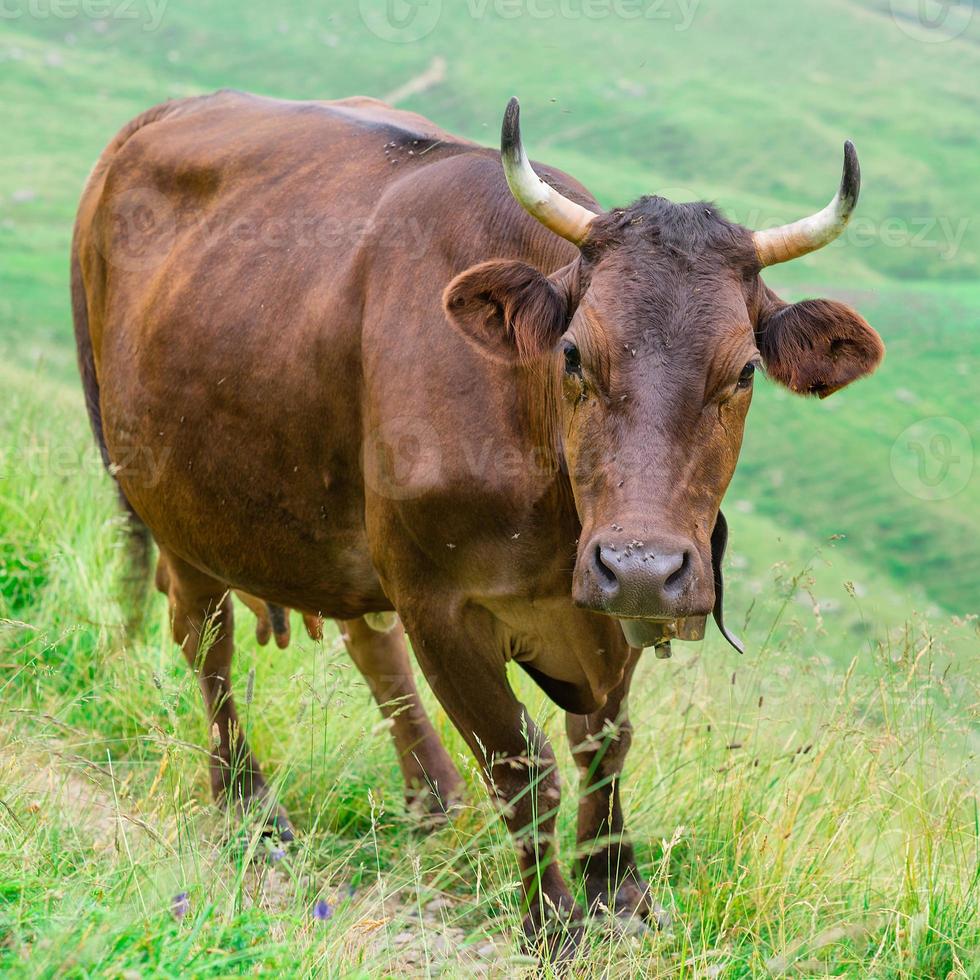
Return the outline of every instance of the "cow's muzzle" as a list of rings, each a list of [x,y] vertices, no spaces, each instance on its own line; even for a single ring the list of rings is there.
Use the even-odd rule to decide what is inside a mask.
[[[667,620],[710,612],[713,601],[713,583],[693,542],[675,537],[642,535],[632,536],[617,531],[594,536],[581,554],[575,582],[575,599],[579,605],[619,618]]]
[[[711,539],[711,574],[706,576],[698,551],[692,543],[677,538],[652,541],[618,538],[592,539],[583,555],[586,564],[576,576],[575,597],[577,604],[618,618],[629,645],[640,648],[655,647],[661,655],[668,656],[671,639],[700,640],[704,637],[706,616],[710,610],[724,638],[741,653],[742,643],[725,627],[723,606],[724,588],[722,565],[728,538],[728,526],[724,515],[719,511]]]

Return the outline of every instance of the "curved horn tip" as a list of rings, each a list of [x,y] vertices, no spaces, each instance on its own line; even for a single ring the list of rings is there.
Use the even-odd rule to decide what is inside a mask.
[[[856,204],[861,190],[861,174],[859,160],[854,143],[850,140],[846,140],[844,146],[844,167],[840,191],[842,201],[846,202],[848,213]]]
[[[512,97],[507,104],[503,119],[501,133],[501,153],[511,157],[519,155],[521,145],[520,122],[520,104],[517,97]]]
[[[840,186],[833,200],[821,211],[793,223],[762,231],[757,231],[753,235],[759,260],[763,268],[800,257],[823,247],[840,236],[850,219],[858,200],[861,184],[860,167],[855,145],[848,139],[844,144],[844,161]]]
[[[519,120],[519,101],[514,97],[508,102],[501,128],[501,162],[504,175],[512,195],[528,213],[556,234],[577,245],[582,243],[596,214],[587,208],[564,196],[535,172],[527,157],[522,144]]]

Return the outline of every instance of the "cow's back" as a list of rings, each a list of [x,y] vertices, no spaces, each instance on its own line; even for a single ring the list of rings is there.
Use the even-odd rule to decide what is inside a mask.
[[[207,296],[235,306],[235,298],[261,289],[272,299],[295,304],[323,285],[325,258],[333,260],[330,279],[342,279],[344,261],[356,255],[383,191],[402,176],[397,163],[407,155],[402,147],[417,140],[419,160],[431,161],[475,147],[444,132],[416,114],[400,111],[366,97],[329,102],[289,102],[223,90],[213,95],[170,102],[152,108],[127,124],[107,147],[88,181],[79,210],[77,247],[88,293],[90,329],[98,365],[104,319],[145,303],[149,294],[158,303],[177,292],[183,298],[205,281]],[[102,280],[111,280],[112,297],[100,295]]]
[[[438,146],[431,161],[467,148],[419,117],[364,98],[334,103],[290,103],[224,92],[157,106],[129,123],[105,150],[90,178],[80,206],[73,253],[77,316],[89,343],[79,342],[84,375],[87,354],[104,449],[125,496],[161,542],[189,561],[241,587],[317,609],[323,594],[347,596],[337,613],[385,606],[363,539],[359,460],[359,310],[361,290],[356,266],[370,241],[372,214],[387,185],[400,178],[388,144]],[[305,562],[301,595],[295,594],[297,555]]]

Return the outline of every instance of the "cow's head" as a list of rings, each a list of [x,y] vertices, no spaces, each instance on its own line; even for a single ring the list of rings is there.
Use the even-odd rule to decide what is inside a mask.
[[[840,235],[857,200],[860,180],[855,148],[847,143],[843,179],[836,198],[820,213],[784,227],[756,233],[726,220],[707,203],[675,204],[658,197],[644,197],[629,207],[598,214],[562,195],[533,172],[520,141],[518,101],[512,100],[504,117],[501,159],[515,198],[544,225],[580,247],[578,259],[551,276],[516,261],[487,261],[458,275],[445,291],[446,310],[455,324],[505,356],[546,369],[545,391],[582,527],[573,580],[573,599],[580,605],[630,621],[654,624],[708,614],[715,604],[712,541],[720,506],[736,465],[757,369],[799,395],[827,396],[874,369],[884,355],[880,337],[853,309],[831,300],[784,303],[761,281],[760,270],[818,249]]]

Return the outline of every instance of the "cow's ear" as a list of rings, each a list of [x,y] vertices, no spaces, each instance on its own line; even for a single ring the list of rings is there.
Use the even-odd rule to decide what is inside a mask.
[[[531,266],[518,261],[492,260],[474,266],[455,277],[444,292],[443,303],[449,321],[470,340],[496,359],[528,363],[552,347],[567,327],[569,297],[561,278],[550,279]]]
[[[875,370],[883,358],[884,346],[879,334],[853,309],[836,301],[817,299],[787,305],[767,289],[767,296],[756,327],[756,341],[765,363],[768,375],[797,394],[825,397]]]

